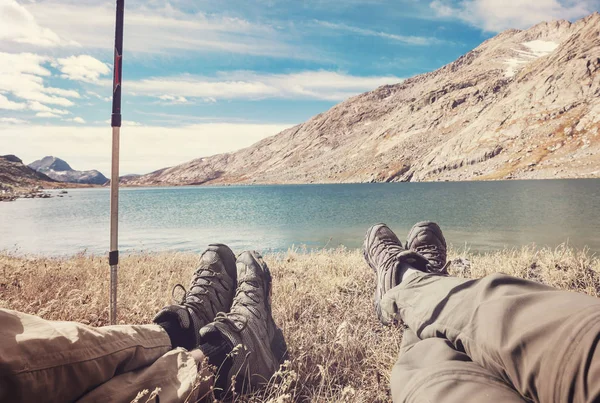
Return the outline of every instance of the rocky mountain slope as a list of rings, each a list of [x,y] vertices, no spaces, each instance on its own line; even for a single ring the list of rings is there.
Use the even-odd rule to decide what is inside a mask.
[[[22,187],[35,186],[53,183],[55,181],[47,176],[34,170],[23,164],[21,159],[13,155],[7,155],[3,156],[0,156],[0,188],[7,185],[13,187]]]
[[[108,180],[102,173],[96,170],[84,171],[78,171],[71,168],[69,164],[62,159],[50,156],[47,156],[40,160],[35,161],[29,165],[29,167],[57,181],[62,182],[85,184],[90,184],[101,185],[105,184]]]
[[[480,180],[514,178],[599,177],[600,171],[600,14],[596,13],[573,23],[562,21],[541,23],[527,30],[508,30],[487,41],[454,62],[434,71],[351,98],[306,122],[240,151],[203,158],[126,181],[132,185],[218,184],[225,183],[282,183],[400,181]]]

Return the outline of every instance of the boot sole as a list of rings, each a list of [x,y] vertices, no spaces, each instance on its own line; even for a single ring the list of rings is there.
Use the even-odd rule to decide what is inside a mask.
[[[377,231],[380,228],[387,225],[383,223],[378,223],[369,228],[366,233],[365,238],[363,245],[363,256],[365,260],[371,269],[372,269],[376,274],[377,270],[374,264],[373,264],[368,256],[367,249],[367,245],[371,243],[372,241],[372,237]]]
[[[407,237],[407,249],[412,249],[412,242],[415,237],[414,233],[421,230],[426,229],[430,230],[441,242],[447,248],[445,237],[444,237],[441,229],[437,223],[430,221],[423,221],[415,224],[411,229]]]
[[[265,298],[265,307],[268,313],[270,322],[274,329],[274,334],[270,344],[270,349],[274,359],[281,365],[284,361],[289,359],[289,356],[286,342],[282,331],[275,323],[272,314],[271,304]],[[250,254],[255,263],[262,269],[265,274],[265,279],[264,284],[267,296],[271,295],[272,277],[270,270],[262,258],[262,255],[255,251],[251,251]]]
[[[373,293],[373,302],[376,314],[380,322],[381,323],[386,326],[390,326],[394,323],[388,323],[385,321],[383,319],[381,311],[379,293],[379,282],[377,269],[368,257],[367,250],[367,245],[371,243],[373,235],[383,226],[390,228],[386,224],[382,223],[378,223],[369,228],[366,233],[364,242],[363,247],[363,256],[366,262],[376,275],[376,279],[377,283],[375,289]]]

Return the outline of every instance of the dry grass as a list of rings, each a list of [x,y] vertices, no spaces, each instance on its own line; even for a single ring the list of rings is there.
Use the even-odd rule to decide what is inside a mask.
[[[254,395],[245,397],[243,401],[329,401],[382,402],[390,400],[388,389],[389,371],[397,356],[403,329],[382,327],[375,318],[372,305],[373,277],[358,250],[335,249],[308,253],[301,250],[291,250],[283,254],[265,256],[274,276],[273,308],[276,321],[283,329],[290,351],[291,361],[278,381]],[[74,320],[97,326],[106,324],[108,317],[107,305],[109,276],[105,257],[81,256],[59,259],[16,256],[6,252],[0,252],[0,307],[13,309],[55,320]],[[584,251],[561,247],[554,250],[537,250],[530,248],[503,251],[482,255],[453,251],[450,256],[456,261],[450,269],[456,276],[479,277],[498,271],[543,282],[562,289],[575,290],[598,296],[600,292],[600,260]],[[121,323],[147,324],[159,308],[171,302],[171,289],[177,283],[187,284],[198,259],[198,255],[171,253],[167,254],[141,254],[122,258],[120,271],[119,306]]]

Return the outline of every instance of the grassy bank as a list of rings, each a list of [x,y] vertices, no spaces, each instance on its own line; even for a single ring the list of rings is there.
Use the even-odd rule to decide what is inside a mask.
[[[337,249],[310,253],[294,250],[282,254],[265,256],[274,277],[273,308],[276,321],[283,329],[290,351],[291,361],[282,379],[275,385],[246,400],[251,401],[333,401],[378,402],[389,401],[388,384],[390,369],[397,357],[403,329],[382,328],[374,315],[372,300],[374,278],[357,250]],[[108,272],[105,257],[81,256],[57,259],[16,256],[0,251],[0,307],[13,309],[55,320],[74,320],[97,326],[107,324]],[[482,255],[453,251],[450,257],[456,261],[451,267],[452,274],[467,277],[480,277],[497,271],[542,282],[562,289],[580,291],[597,297],[600,293],[600,260],[584,251],[561,247],[554,250],[535,250],[531,248],[508,250]],[[171,289],[177,283],[187,284],[198,259],[198,255],[171,253],[167,254],[142,254],[123,258],[120,271],[119,306],[121,323],[147,324],[159,308],[171,302]]]

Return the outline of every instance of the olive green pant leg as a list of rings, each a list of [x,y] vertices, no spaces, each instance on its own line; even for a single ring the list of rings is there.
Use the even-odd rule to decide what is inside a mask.
[[[524,403],[524,399],[513,389],[496,376],[471,361],[466,354],[455,350],[448,340],[437,338],[420,340],[412,330],[408,329],[404,331],[400,356],[392,371],[391,382],[392,399],[396,403],[411,403],[424,402],[447,403],[480,403],[491,402]]]
[[[73,401],[120,374],[138,370],[152,364],[172,349],[169,337],[163,329],[156,325],[111,326],[96,328],[75,322],[49,321],[39,317],[5,309],[0,309],[0,401],[21,402],[38,402],[47,401],[60,402]]]
[[[557,290],[541,284],[501,274],[494,274],[478,280],[472,280],[418,273],[413,275],[384,295],[381,302],[383,311],[390,317],[395,316],[409,326],[420,339],[440,338],[448,341],[454,350],[465,353],[472,361],[517,390],[520,394],[530,400],[544,402],[591,402],[600,400],[600,299],[577,293]]]

